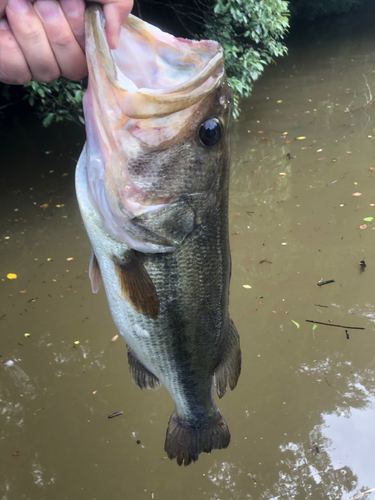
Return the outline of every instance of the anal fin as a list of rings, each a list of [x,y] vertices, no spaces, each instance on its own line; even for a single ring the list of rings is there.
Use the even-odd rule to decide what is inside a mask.
[[[240,339],[236,328],[231,318],[229,318],[229,334],[227,340],[227,345],[223,357],[215,371],[215,384],[219,398],[222,398],[226,392],[228,384],[232,391],[236,386],[241,370],[241,360]]]
[[[102,283],[102,277],[101,272],[98,261],[94,252],[91,248],[91,252],[89,268],[89,275],[91,282],[92,292],[96,294],[99,290],[100,286]]]
[[[161,383],[158,378],[149,371],[136,357],[130,348],[128,346],[128,357],[129,369],[133,382],[144,391],[150,389],[155,391],[161,387]]]
[[[114,256],[113,260],[115,264],[118,277],[120,282],[122,295],[137,311],[153,319],[157,318],[159,311],[159,301],[156,289],[151,279],[141,261],[135,251],[131,250],[124,255],[122,261]]]

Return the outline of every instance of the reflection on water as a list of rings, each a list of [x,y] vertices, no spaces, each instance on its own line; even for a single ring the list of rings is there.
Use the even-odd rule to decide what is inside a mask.
[[[78,497],[82,500],[110,498],[201,499],[227,500],[256,499],[273,500],[337,499],[348,500],[360,491],[375,487],[373,470],[375,373],[373,328],[375,316],[373,247],[375,223],[362,219],[375,216],[375,109],[372,104],[375,94],[373,13],[344,22],[291,41],[289,57],[269,68],[244,106],[244,114],[233,128],[230,206],[230,229],[233,267],[230,312],[241,334],[243,368],[238,387],[219,402],[233,438],[228,449],[201,456],[196,465],[181,469],[167,459],[163,450],[166,426],[173,408],[165,389],[145,393],[133,385],[128,372],[125,342],[111,340],[116,333],[103,292],[92,295],[87,274],[90,251],[74,195],[74,166],[84,139],[78,128],[60,127],[43,130],[27,119],[1,130],[2,147],[0,245],[0,440],[1,500],[60,500]],[[306,319],[366,329],[349,329],[350,339],[346,338],[345,329],[307,323]],[[108,414],[123,410],[123,415],[108,420]],[[312,441],[319,447],[319,454],[309,451]],[[16,281],[5,278],[10,271],[18,274]],[[359,263],[365,257],[367,268],[361,273]],[[318,288],[319,280],[336,280]]]

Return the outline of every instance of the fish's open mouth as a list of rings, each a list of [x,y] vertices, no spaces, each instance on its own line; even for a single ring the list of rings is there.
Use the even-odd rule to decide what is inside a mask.
[[[162,116],[184,109],[196,103],[210,93],[220,84],[224,71],[224,53],[222,47],[215,41],[193,41],[176,38],[133,16],[129,16],[122,28],[118,50],[111,51],[107,42],[104,28],[105,22],[102,9],[97,6],[90,6],[86,12],[86,49],[91,73],[106,79],[121,95],[121,110],[127,116],[133,118],[146,118]]]

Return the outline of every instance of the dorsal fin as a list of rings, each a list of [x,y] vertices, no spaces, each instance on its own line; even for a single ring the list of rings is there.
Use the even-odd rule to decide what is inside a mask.
[[[116,267],[117,274],[120,282],[123,297],[139,312],[151,318],[157,318],[159,311],[159,301],[156,289],[151,279],[141,261],[134,250],[129,250],[121,260],[114,256],[113,261]]]
[[[100,286],[102,283],[102,277],[101,272],[98,261],[94,252],[91,248],[91,252],[89,268],[89,276],[91,281],[92,291],[93,293],[97,293],[99,290]]]

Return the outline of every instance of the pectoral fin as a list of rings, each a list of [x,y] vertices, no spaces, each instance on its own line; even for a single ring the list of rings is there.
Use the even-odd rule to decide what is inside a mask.
[[[157,318],[159,311],[159,301],[156,289],[151,279],[136,252],[132,250],[125,254],[122,260],[118,259],[117,257],[113,257],[113,261],[116,267],[117,275],[120,281],[122,296],[139,312],[151,318]]]
[[[91,252],[89,268],[89,276],[91,281],[92,291],[93,293],[97,293],[99,290],[100,286],[102,283],[102,277],[101,272],[98,261],[95,254],[93,250],[91,248]]]
[[[227,384],[232,391],[236,386],[241,370],[241,355],[239,334],[231,318],[229,318],[229,329],[227,341],[227,346],[222,359],[215,371],[215,384],[219,398],[223,397],[227,389]]]

